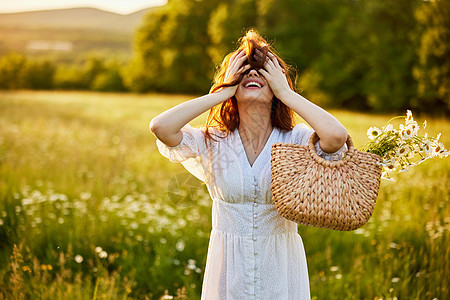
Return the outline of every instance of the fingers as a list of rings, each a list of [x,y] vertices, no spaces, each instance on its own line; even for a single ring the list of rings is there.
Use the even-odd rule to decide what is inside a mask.
[[[268,55],[270,59],[274,64],[276,66],[277,66],[281,68],[281,67],[279,63],[277,58],[270,52],[268,52]]]
[[[278,60],[275,55],[274,55],[270,52],[268,52],[268,57],[269,57],[266,63],[267,68],[270,69],[270,72],[273,71],[277,70],[280,71],[285,75],[286,75],[286,71],[280,64]]]
[[[267,71],[261,68],[261,69],[258,70],[259,73],[264,76],[264,78],[268,79],[270,75]]]
[[[230,60],[230,66],[235,67],[240,67],[240,66],[244,60],[245,62],[246,57],[245,52],[242,50],[233,55]]]
[[[239,74],[244,72],[251,68],[251,65],[248,64],[243,66],[238,70],[237,74],[238,72]]]
[[[230,60],[225,76],[225,80],[227,80],[234,77],[239,73],[243,66],[242,65],[243,63],[246,59],[245,51],[242,50],[235,53],[231,56]]]

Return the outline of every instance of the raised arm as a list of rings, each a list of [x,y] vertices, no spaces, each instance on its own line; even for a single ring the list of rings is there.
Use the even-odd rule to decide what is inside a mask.
[[[290,88],[285,75],[275,56],[269,53],[269,58],[265,65],[265,70],[261,69],[260,71],[268,82],[275,96],[292,109],[310,125],[318,135],[320,139],[319,143],[322,150],[329,153],[336,152],[345,144],[348,134],[345,128],[335,117],[297,93]]]
[[[238,85],[230,87],[226,87],[217,92],[199,97],[180,104],[162,113],[151,120],[149,127],[152,133],[161,141],[168,146],[176,146],[182,141],[182,133],[180,130],[189,122],[199,115],[233,96],[235,93]],[[225,81],[232,77],[237,76],[248,69],[249,65],[241,66],[246,59],[245,52],[241,51],[236,53],[231,59],[229,68],[227,70],[225,77]]]

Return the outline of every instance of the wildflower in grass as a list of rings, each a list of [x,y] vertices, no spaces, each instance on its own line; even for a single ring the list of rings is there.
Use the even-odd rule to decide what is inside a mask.
[[[180,252],[184,250],[185,246],[185,244],[183,240],[179,240],[176,244],[176,250]]]
[[[106,251],[102,250],[98,255],[100,256],[98,257],[102,259],[107,258],[108,255]]]
[[[30,272],[31,274],[31,268],[28,266],[22,266],[22,270],[25,272]]]
[[[95,248],[95,252],[98,253],[99,253],[103,250],[102,247],[98,246]]]
[[[330,269],[330,271],[335,272],[339,270],[339,267],[337,266],[332,266]]]
[[[48,271],[46,270],[51,271],[53,269],[52,265],[44,264],[42,265],[41,266],[41,270]]]
[[[396,283],[400,281],[400,278],[396,277],[393,277],[391,280],[391,282]]]
[[[77,263],[79,263],[83,262],[83,257],[80,255],[76,255],[74,259]]]
[[[426,133],[422,136],[418,133],[420,128],[419,123],[415,121],[410,110],[407,110],[406,117],[402,116],[392,118],[383,128],[381,133],[377,127],[370,127],[367,132],[368,136],[371,141],[364,146],[362,150],[367,152],[376,154],[382,157],[382,179],[394,180],[390,177],[390,173],[397,172],[405,172],[411,167],[419,164],[430,158],[435,157],[443,158],[448,156],[449,154],[444,145],[439,140],[441,134],[439,133],[436,138],[429,137]],[[399,118],[404,118],[405,123],[400,125],[397,131],[390,122]],[[424,129],[426,126],[426,120],[422,125]]]
[[[381,134],[381,130],[379,128],[375,127],[370,127],[367,132],[367,137],[368,135],[369,139],[373,140]]]

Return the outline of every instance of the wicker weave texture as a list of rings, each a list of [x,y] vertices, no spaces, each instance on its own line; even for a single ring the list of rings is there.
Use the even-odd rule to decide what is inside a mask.
[[[271,184],[272,200],[279,214],[288,219],[304,225],[328,228],[336,230],[354,230],[365,224],[371,216],[376,202],[381,178],[381,156],[356,150],[349,135],[347,141],[348,151],[343,159],[338,161],[328,161],[320,157],[315,150],[314,145],[318,138],[315,132],[309,141],[309,145],[305,146],[295,144],[277,143],[273,144],[271,151],[271,167],[272,177]]]

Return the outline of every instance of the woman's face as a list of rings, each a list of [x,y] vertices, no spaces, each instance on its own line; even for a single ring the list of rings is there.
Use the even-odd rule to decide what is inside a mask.
[[[263,76],[254,69],[250,69],[239,84],[236,92],[235,96],[238,102],[254,102],[265,103],[270,104],[274,96],[274,95],[269,85]]]

